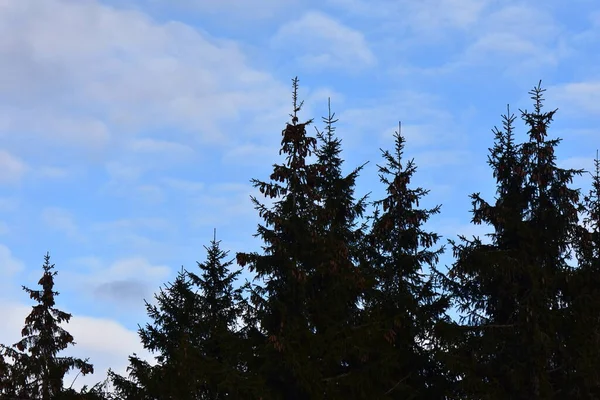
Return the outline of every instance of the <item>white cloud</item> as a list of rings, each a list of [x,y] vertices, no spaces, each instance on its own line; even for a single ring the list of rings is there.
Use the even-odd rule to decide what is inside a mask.
[[[153,363],[151,354],[144,349],[136,332],[127,329],[114,320],[74,315],[68,324],[61,325],[75,337],[75,346],[69,348],[62,354],[83,358],[90,358],[89,362],[94,365],[94,374],[78,377],[73,387],[78,389],[86,384],[91,387],[96,383],[105,379],[108,367],[118,373],[125,374],[128,363],[127,357],[133,353]],[[30,306],[12,302],[2,302],[0,309],[0,318],[3,322],[0,331],[0,343],[10,345],[17,342],[20,338],[20,331],[24,323],[25,317],[32,311]],[[65,378],[65,385],[70,386],[77,373],[72,371]]]
[[[174,7],[179,7],[188,12],[197,12],[203,15],[209,14],[226,14],[227,20],[223,22],[225,24],[233,22],[232,17],[236,23],[241,19],[245,21],[259,20],[259,21],[276,16],[282,11],[289,12],[290,8],[293,8],[302,2],[298,0],[222,0],[218,1],[206,0],[152,0],[156,5]]]
[[[42,166],[38,168],[36,172],[40,177],[44,178],[57,179],[64,178],[70,175],[72,172],[65,168],[54,166]]]
[[[79,240],[84,239],[78,228],[73,216],[68,210],[56,207],[47,207],[42,210],[41,218],[45,225],[54,230],[62,232],[72,239]]]
[[[239,165],[258,165],[262,166],[274,162],[278,154],[279,146],[263,146],[250,143],[237,146],[225,152],[223,158],[224,162],[232,162]]]
[[[0,183],[7,183],[20,181],[28,169],[27,165],[23,161],[17,157],[4,150],[0,150]]]
[[[305,53],[299,58],[306,68],[330,68],[354,70],[358,68],[371,66],[376,63],[376,57],[371,51],[363,34],[320,12],[310,11],[298,19],[282,26],[272,40],[273,47],[298,50]]]
[[[204,182],[199,182],[182,179],[174,178],[162,178],[161,181],[164,185],[172,189],[179,190],[187,192],[194,192],[201,191],[205,186]]]
[[[581,115],[600,116],[600,81],[593,80],[587,81],[575,82],[549,87],[546,98],[563,111],[570,114]]]
[[[140,185],[135,187],[134,198],[148,204],[157,205],[163,203],[165,200],[165,195],[163,191],[159,186],[147,184],[148,185]]]
[[[469,152],[462,150],[433,150],[429,151],[425,151],[414,154],[415,164],[422,168],[437,168],[453,165],[460,165],[465,163],[469,160],[470,156]]]
[[[425,0],[416,2],[408,0],[393,1],[381,0],[328,0],[327,2],[339,8],[341,12],[347,12],[364,17],[382,19],[386,21],[392,21],[396,29],[408,27],[412,33],[422,36],[438,36],[449,29],[465,29],[469,28],[481,20],[484,11],[492,1],[486,0]]]
[[[48,157],[59,157],[51,149],[59,149],[63,159],[65,149],[71,149],[67,157],[71,163],[107,162],[122,163],[131,151],[157,149],[176,158],[184,154],[191,154],[185,141],[227,144],[228,136],[222,126],[250,114],[254,116],[270,110],[287,90],[269,75],[250,66],[246,57],[234,41],[216,39],[181,22],[158,22],[139,11],[114,8],[95,1],[40,0],[36,1],[13,0],[3,1],[0,23],[0,75],[12,77],[0,81],[0,100],[8,100],[0,103],[0,132],[23,152]],[[172,143],[159,142],[160,138],[131,141],[131,136],[145,129],[170,132]],[[12,168],[13,176],[23,171],[17,158],[1,154],[0,167]],[[62,165],[70,170],[72,165]]]
[[[131,229],[144,229],[163,232],[166,230],[171,230],[174,228],[171,221],[163,218],[149,217],[145,218],[135,218],[121,219],[113,221],[101,223],[97,223],[93,225],[92,229],[96,231],[105,231]]]
[[[387,149],[392,149],[394,132],[398,130],[398,121],[402,122],[402,133],[407,140],[407,149],[412,147],[433,144],[446,148],[450,145],[456,146],[464,135],[458,126],[456,118],[442,108],[439,97],[430,93],[405,90],[392,93],[380,101],[380,106],[368,104],[354,108],[348,108],[339,114],[338,133],[343,134],[344,146],[348,148],[355,147],[365,148],[365,143],[378,157],[379,153],[377,145],[383,146]],[[373,138],[377,140],[374,144]]]
[[[453,28],[465,29],[470,27],[480,20],[484,9],[488,6],[489,1],[483,0],[427,0],[418,2],[404,1],[402,6],[408,6],[408,11],[407,16],[413,29],[423,32],[440,31],[444,29]]]
[[[108,269],[103,272],[112,279],[119,279],[138,278],[143,277],[149,279],[163,279],[168,275],[170,270],[169,267],[160,265],[153,265],[142,257],[132,257],[119,260],[110,265]]]
[[[18,259],[14,257],[11,251],[6,245],[0,244],[0,274],[5,277],[10,277],[19,272],[24,271],[24,266],[23,262]]]
[[[78,388],[86,384],[91,387],[96,383],[105,379],[109,368],[122,375],[127,376],[128,357],[134,353],[139,357],[148,361],[152,364],[155,363],[151,354],[143,348],[137,332],[127,329],[114,320],[74,315],[70,322],[65,328],[74,336],[76,344],[67,353],[82,358],[90,357],[90,361],[94,366],[94,374],[78,377],[73,387]],[[65,378],[65,384],[70,385],[76,374],[72,372]]]
[[[561,159],[558,163],[558,167],[566,169],[583,169],[589,172],[594,172],[594,162],[595,152],[590,152],[590,157],[570,157]],[[584,174],[584,179],[589,179],[589,175]]]
[[[144,139],[137,139],[132,141],[130,145],[131,149],[137,152],[155,154],[162,154],[166,153],[175,158],[184,157],[188,156],[194,153],[194,151],[191,147],[182,144],[164,140],[159,140],[146,138]]]
[[[141,167],[118,161],[111,161],[106,164],[105,168],[111,179],[111,181],[128,181],[137,180],[141,176],[143,171]]]
[[[104,303],[120,305],[118,312],[138,313],[142,311],[144,299],[150,300],[156,289],[163,284],[171,273],[171,269],[167,266],[150,262],[147,258],[137,256],[117,259],[110,264],[97,257],[87,257],[70,260],[67,264],[69,268],[61,271],[64,286],[75,292],[75,296],[84,296],[87,300],[96,301],[101,298]],[[109,312],[111,306],[104,309]]]
[[[18,199],[10,197],[0,197],[0,212],[11,212],[16,211],[19,207],[20,203]]]

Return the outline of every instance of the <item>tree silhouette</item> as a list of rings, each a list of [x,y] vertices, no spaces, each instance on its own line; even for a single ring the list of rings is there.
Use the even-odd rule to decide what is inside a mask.
[[[529,139],[520,145],[514,145],[512,129],[513,115],[504,116],[504,132],[496,131],[496,142],[488,160],[497,181],[497,197],[494,205],[489,204],[477,194],[473,194],[473,223],[492,225],[491,244],[483,244],[479,238],[472,240],[461,237],[462,244],[452,243],[456,261],[449,272],[447,286],[464,316],[459,343],[454,354],[455,366],[461,377],[459,387],[462,392],[461,398],[516,399],[547,398],[562,398],[566,356],[564,342],[567,307],[566,282],[572,272],[567,263],[569,247],[573,242],[577,229],[578,191],[569,187],[573,177],[583,171],[562,169],[556,166],[555,148],[561,139],[547,139],[547,131],[556,111],[542,112],[543,90],[539,84],[530,93],[535,104],[533,112],[521,111],[521,115],[529,130]]]
[[[0,363],[0,367],[8,371],[8,379],[3,380],[2,394],[6,396],[46,400],[59,399],[65,396],[63,385],[64,376],[72,369],[77,369],[84,375],[93,373],[93,366],[85,360],[72,357],[63,357],[57,356],[60,352],[75,344],[73,336],[60,326],[63,323],[68,323],[73,315],[62,311],[55,307],[55,298],[59,293],[54,291],[54,277],[58,273],[54,270],[54,264],[50,265],[50,256],[47,252],[44,259],[43,274],[38,283],[42,288],[38,290],[33,290],[23,286],[23,290],[37,303],[25,320],[25,325],[21,332],[22,339],[11,347],[1,345],[3,357]],[[10,363],[4,362],[5,358],[11,359]]]
[[[208,250],[207,262],[197,264],[202,272],[200,276],[182,269],[173,283],[168,285],[155,296],[157,305],[146,302],[147,313],[152,321],[138,330],[144,348],[155,354],[157,365],[151,365],[135,355],[129,357],[129,380],[113,372],[109,373],[118,394],[124,398],[139,399],[198,399],[217,400],[244,393],[245,385],[240,357],[243,348],[241,338],[235,329],[236,320],[240,315],[241,289],[233,289],[233,283],[239,272],[228,272],[231,262],[221,262],[229,254],[221,250],[215,236]]]

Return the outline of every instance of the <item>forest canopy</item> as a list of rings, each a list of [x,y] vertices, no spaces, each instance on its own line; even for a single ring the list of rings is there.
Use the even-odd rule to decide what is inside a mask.
[[[126,377],[110,370],[105,381],[76,391],[64,377],[71,370],[85,375],[93,372],[93,360],[61,356],[76,340],[67,330],[72,315],[58,309],[54,277],[58,275],[46,253],[38,289],[22,288],[34,303],[22,329],[20,342],[0,346],[0,399],[234,399],[279,400],[308,399],[600,399],[600,160],[596,157],[594,171],[560,168],[556,153],[562,139],[552,136],[552,123],[559,110],[544,110],[544,90],[539,82],[530,92],[533,109],[502,115],[502,127],[492,129],[488,158],[489,174],[497,190],[493,199],[474,192],[470,197],[472,224],[489,226],[489,239],[462,236],[451,241],[428,229],[444,211],[442,204],[422,209],[421,204],[430,192],[413,184],[419,161],[405,155],[406,140],[400,128],[394,135],[394,148],[382,149],[376,165],[383,195],[378,199],[356,193],[356,183],[365,163],[344,173],[342,140],[336,131],[337,120],[329,102],[321,128],[313,129],[314,119],[301,120],[302,101],[298,97],[299,80],[293,78],[290,120],[283,125],[279,152],[284,161],[272,166],[271,175],[250,180],[261,196],[249,198],[261,220],[255,234],[263,244],[253,251],[233,254],[222,246],[215,232],[195,268],[184,268],[145,304],[149,322],[138,329],[141,344],[156,357],[153,364],[131,353]],[[572,186],[574,177],[589,175],[592,189],[586,193]],[[439,265],[442,253],[452,253],[452,265]],[[239,284],[241,271],[248,271],[255,279]]]

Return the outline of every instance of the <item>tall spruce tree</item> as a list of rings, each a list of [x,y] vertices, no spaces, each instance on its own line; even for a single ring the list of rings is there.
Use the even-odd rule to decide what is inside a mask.
[[[504,116],[505,132],[496,131],[496,142],[489,158],[497,183],[497,197],[494,205],[490,205],[477,194],[473,194],[473,224],[490,224],[494,231],[490,235],[492,244],[484,244],[477,237],[472,240],[461,237],[461,244],[452,243],[456,261],[449,272],[446,287],[452,293],[463,316],[460,335],[453,355],[455,369],[461,377],[459,384],[459,398],[496,399],[538,399],[561,398],[565,352],[564,341],[564,318],[567,308],[565,301],[566,278],[572,273],[567,263],[568,251],[577,230],[578,191],[569,187],[573,177],[583,171],[562,169],[556,166],[554,152],[561,139],[547,139],[547,131],[556,111],[542,112],[543,90],[539,84],[530,93],[534,102],[534,112],[521,111],[521,115],[529,129],[529,140],[519,145],[514,145],[512,129],[513,115]]]
[[[298,102],[298,78],[293,79],[293,107],[292,120],[282,132],[281,151],[286,157],[285,164],[274,165],[270,183],[253,178],[252,182],[266,198],[275,200],[271,209],[254,197],[250,198],[266,224],[259,224],[256,236],[260,236],[264,242],[263,253],[237,253],[237,262],[241,267],[249,266],[249,270],[255,273],[255,284],[249,286],[250,303],[253,314],[246,316],[249,344],[255,353],[251,368],[264,380],[264,399],[303,399],[316,398],[315,393],[323,393],[321,375],[313,355],[321,349],[311,347],[313,332],[307,307],[308,291],[308,278],[314,271],[314,258],[318,257],[313,244],[317,233],[313,230],[316,203],[319,199],[316,183],[318,175],[317,166],[306,159],[315,152],[316,138],[307,135],[306,128],[313,120],[300,123],[297,115],[303,104]]]
[[[488,160],[498,187],[495,205],[488,204],[478,193],[472,195],[473,203],[473,224],[487,223],[495,227],[492,235],[495,245],[484,245],[479,238],[469,239],[460,235],[461,244],[450,240],[457,261],[449,272],[446,287],[452,295],[461,317],[462,326],[455,326],[454,346],[450,348],[447,360],[455,373],[461,378],[454,394],[457,398],[479,398],[476,396],[493,396],[484,398],[505,398],[518,391],[507,393],[503,391],[515,384],[520,375],[513,375],[511,353],[505,350],[517,336],[512,324],[519,300],[514,293],[522,290],[518,286],[522,279],[519,274],[526,272],[510,258],[518,256],[519,244],[524,241],[523,231],[524,217],[529,203],[524,188],[526,178],[523,160],[519,153],[519,146],[515,143],[513,127],[515,117],[509,111],[503,117],[503,131],[494,127],[495,142]]]
[[[577,256],[578,266],[568,284],[569,289],[567,293],[570,301],[569,311],[565,331],[569,360],[568,381],[564,383],[566,395],[572,398],[585,399],[595,399],[600,398],[600,371],[598,367],[600,363],[600,300],[600,160],[597,154],[594,164],[595,168],[592,174],[592,186],[590,192],[583,198],[582,209],[584,217],[575,248]]]
[[[216,400],[226,398],[245,398],[246,390],[239,358],[243,347],[235,329],[235,324],[239,314],[238,309],[242,291],[233,288],[233,283],[240,272],[230,272],[228,268],[232,262],[222,262],[228,253],[221,250],[215,236],[207,250],[208,254],[206,262],[197,264],[202,272],[200,276],[182,269],[178,274],[175,281],[155,296],[157,305],[146,303],[147,312],[152,321],[138,330],[144,348],[156,354],[157,365],[151,365],[134,354],[130,358],[129,379],[110,372],[116,391],[121,397],[133,399],[197,399]]]
[[[297,99],[298,79],[293,81],[293,109],[292,120],[282,132],[281,152],[286,156],[285,164],[275,166],[270,183],[254,179],[253,183],[266,197],[275,200],[271,209],[252,197],[252,201],[266,223],[259,225],[257,234],[265,242],[264,253],[241,253],[237,255],[238,263],[256,273],[256,281],[264,281],[250,288],[255,320],[253,324],[253,347],[256,351],[255,365],[266,386],[264,398],[277,399],[360,398],[351,365],[361,344],[355,324],[358,302],[364,283],[356,261],[356,243],[360,241],[361,233],[355,222],[363,213],[364,199],[356,201],[353,197],[355,179],[360,167],[344,177],[341,170],[340,141],[334,134],[334,115],[330,112],[325,119],[326,130],[311,138],[305,130],[312,120],[299,124],[297,114],[302,105]],[[313,163],[309,159],[313,154],[317,157]]]
[[[314,228],[317,241],[313,245],[317,257],[314,272],[309,279],[310,295],[309,309],[311,324],[314,328],[316,343],[320,344],[327,355],[326,359],[321,360],[325,384],[325,392],[329,398],[363,398],[370,395],[368,375],[364,373],[361,359],[367,355],[366,326],[361,324],[359,303],[368,284],[366,272],[360,265],[362,245],[365,236],[366,224],[360,222],[366,207],[367,195],[355,200],[355,190],[356,180],[360,172],[366,164],[359,166],[345,176],[342,170],[342,141],[335,133],[337,120],[331,110],[331,104],[328,100],[328,116],[322,118],[326,128],[316,134],[319,144],[315,152],[318,171],[316,186],[319,192],[319,201]]]
[[[439,347],[433,335],[436,322],[444,319],[446,300],[437,296],[427,270],[437,262],[443,248],[433,248],[439,239],[438,235],[424,230],[422,225],[439,212],[440,206],[429,209],[418,209],[419,203],[429,192],[421,188],[410,189],[411,179],[416,170],[413,160],[404,161],[405,140],[399,131],[394,134],[395,144],[395,153],[382,150],[385,165],[378,165],[381,181],[386,187],[387,197],[374,202],[375,207],[370,234],[367,239],[369,250],[368,263],[376,285],[366,298],[365,306],[368,320],[375,329],[369,342],[371,349],[370,376],[373,398],[416,399],[427,399],[442,398],[445,387],[440,380],[444,375],[436,355]]]
[[[578,230],[580,191],[570,187],[574,177],[584,174],[583,169],[561,169],[556,164],[555,148],[560,144],[561,139],[549,139],[547,130],[557,110],[542,112],[544,90],[539,83],[530,93],[534,102],[533,112],[521,111],[522,117],[529,129],[529,140],[523,144],[522,151],[527,166],[526,173],[529,178],[526,187],[531,195],[530,212],[528,216],[528,228],[532,239],[529,255],[535,254],[535,258],[531,257],[530,262],[534,263],[542,269],[537,277],[540,291],[539,299],[530,301],[525,308],[530,312],[529,323],[526,333],[530,335],[529,344],[532,357],[537,355],[534,366],[535,370],[530,373],[531,381],[531,392],[533,396],[546,396],[553,395],[558,398],[565,396],[565,376],[569,371],[569,352],[565,344],[570,335],[566,325],[570,302],[566,295],[568,279],[574,271],[568,262],[571,257],[571,249],[576,242]],[[540,344],[535,350],[531,351],[535,344]],[[546,355],[547,359],[542,361],[542,355]]]
[[[23,286],[23,290],[37,303],[25,320],[25,325],[21,333],[22,339],[11,347],[1,345],[0,367],[5,371],[5,376],[1,379],[0,396],[43,400],[71,398],[73,391],[66,391],[63,386],[64,377],[72,369],[78,370],[84,375],[93,372],[93,366],[85,360],[73,357],[63,357],[57,356],[60,352],[75,344],[73,336],[66,331],[61,325],[70,321],[72,315],[56,308],[55,299],[59,293],[54,290],[54,277],[58,273],[54,269],[54,264],[50,264],[50,256],[47,252],[44,259],[43,274],[38,283],[42,289],[34,290]]]

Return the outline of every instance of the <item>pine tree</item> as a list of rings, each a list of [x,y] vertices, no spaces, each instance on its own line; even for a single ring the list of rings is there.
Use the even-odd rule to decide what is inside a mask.
[[[188,273],[191,281],[201,294],[198,299],[201,312],[196,328],[203,333],[202,339],[194,350],[200,353],[206,369],[211,372],[210,379],[205,384],[204,390],[210,394],[205,398],[217,400],[231,396],[237,398],[253,398],[253,381],[249,374],[245,374],[247,367],[243,356],[246,352],[246,342],[238,327],[244,301],[241,288],[234,288],[234,283],[242,270],[230,271],[233,260],[224,261],[230,252],[223,251],[220,247],[220,241],[216,240],[216,231],[210,247],[204,247],[207,251],[207,260],[203,263],[198,263],[201,274]]]
[[[251,362],[252,368],[264,381],[263,399],[307,399],[324,392],[320,371],[315,366],[317,361],[312,354],[324,350],[310,347],[314,333],[307,308],[309,294],[308,279],[315,269],[315,260],[318,256],[313,245],[317,233],[313,230],[316,204],[319,200],[317,185],[318,170],[316,165],[307,162],[307,158],[315,152],[316,138],[307,135],[306,128],[312,120],[300,124],[297,115],[303,105],[297,99],[298,78],[293,79],[293,109],[292,120],[282,132],[281,153],[285,154],[285,164],[276,164],[268,182],[253,179],[252,183],[267,198],[275,200],[271,210],[254,197],[250,198],[266,224],[259,224],[256,236],[260,236],[264,242],[263,253],[237,253],[237,262],[241,267],[249,266],[249,270],[256,275],[254,281],[263,282],[248,287],[251,313],[246,315],[247,334],[254,356]]]
[[[72,357],[59,357],[58,353],[75,344],[74,339],[60,324],[70,322],[72,315],[59,310],[55,305],[55,299],[59,293],[54,291],[54,277],[58,273],[53,270],[55,264],[50,264],[50,257],[47,252],[43,269],[43,274],[38,283],[42,290],[33,290],[23,286],[23,290],[37,303],[25,320],[25,325],[21,333],[22,339],[11,347],[2,345],[3,358],[0,366],[8,372],[8,379],[4,379],[0,394],[7,396],[15,396],[23,398],[34,398],[43,400],[58,399],[65,397],[63,382],[66,373],[73,369],[79,370],[83,375],[93,372],[93,366],[85,360]],[[11,359],[10,363],[5,362],[5,358]]]
[[[156,354],[157,365],[151,365],[134,354],[130,359],[129,380],[112,372],[111,376],[117,392],[122,397],[134,399],[204,399],[217,400],[232,396],[240,399],[246,388],[239,357],[243,348],[241,339],[237,334],[234,326],[239,315],[238,304],[242,301],[240,289],[234,289],[233,284],[239,272],[227,272],[231,262],[221,262],[228,253],[221,250],[215,237],[209,246],[207,262],[197,264],[202,272],[200,276],[182,269],[178,274],[175,281],[155,296],[157,305],[146,303],[147,312],[152,321],[138,331],[144,348]]]
[[[360,301],[368,284],[365,271],[361,267],[360,261],[366,223],[359,224],[366,207],[367,194],[356,201],[354,196],[356,180],[360,172],[366,164],[359,166],[346,175],[342,172],[341,139],[335,135],[335,113],[331,112],[330,100],[328,106],[328,116],[322,118],[326,129],[321,132],[317,130],[318,147],[315,152],[317,158],[316,163],[318,171],[316,188],[319,192],[319,199],[314,227],[316,241],[313,244],[316,264],[315,269],[309,278],[310,298],[308,309],[315,334],[313,345],[326,349],[327,359],[321,360],[325,385],[325,392],[329,398],[362,398],[369,395],[367,375],[363,373],[362,359],[367,355],[366,327],[361,321]]]
[[[530,336],[529,347],[538,341],[540,353],[532,352],[532,356],[538,355],[536,369],[531,375],[531,391],[533,395],[542,395],[553,393],[558,397],[565,396],[564,387],[565,371],[568,367],[569,354],[565,344],[570,335],[565,324],[570,304],[565,295],[568,287],[567,282],[573,271],[567,262],[571,257],[570,249],[574,246],[579,229],[578,218],[580,191],[570,188],[574,177],[583,174],[583,169],[564,169],[557,167],[555,149],[560,143],[562,139],[547,139],[547,130],[557,110],[542,113],[543,93],[541,83],[530,92],[534,101],[534,112],[521,111],[522,117],[529,128],[529,140],[523,144],[522,152],[526,160],[529,192],[532,193],[528,226],[531,233],[534,258],[530,258],[541,270],[537,278],[540,285],[540,299],[531,302],[526,306],[530,314],[530,325],[527,331]],[[542,360],[542,354],[549,355],[548,359]],[[547,317],[542,314],[545,310]]]
[[[369,321],[375,329],[370,340],[372,357],[370,378],[373,385],[372,397],[405,399],[410,398],[428,399],[441,398],[444,388],[438,381],[444,375],[434,354],[438,346],[433,336],[436,322],[444,318],[445,308],[445,299],[437,297],[433,285],[433,281],[427,278],[426,268],[434,266],[444,248],[432,249],[439,239],[438,234],[426,232],[422,226],[434,215],[439,213],[440,206],[430,209],[418,209],[419,202],[429,192],[421,188],[411,189],[409,185],[416,168],[412,159],[404,163],[403,156],[405,140],[399,131],[395,134],[395,153],[381,150],[386,165],[378,165],[381,182],[386,185],[387,197],[374,202],[376,208],[372,220],[372,228],[367,240],[369,247],[369,266],[377,284],[367,297],[365,306]]]
[[[525,240],[523,233],[524,218],[528,205],[528,199],[525,189],[525,166],[514,138],[513,124],[516,117],[509,111],[503,117],[503,131],[494,127],[495,143],[488,158],[497,186],[496,204],[491,205],[481,198],[479,193],[473,194],[473,224],[487,223],[493,226],[495,232],[490,234],[496,245],[484,245],[478,237],[470,240],[460,235],[461,244],[450,240],[457,261],[448,273],[450,280],[446,280],[446,288],[453,294],[463,325],[454,330],[456,340],[447,359],[456,375],[461,378],[455,395],[461,398],[485,396],[495,393],[498,399],[511,395],[502,391],[518,384],[512,375],[512,353],[505,351],[516,335],[512,324],[518,299],[515,294],[522,279],[519,275],[525,271],[510,258],[518,255],[519,244]]]
[[[147,312],[152,322],[137,330],[145,349],[155,353],[156,365],[152,365],[135,354],[129,357],[129,378],[122,377],[112,371],[108,372],[116,392],[121,398],[136,399],[162,399],[179,398],[183,400],[188,399],[196,399],[195,393],[199,390],[199,382],[190,374],[193,370],[191,361],[185,357],[185,351],[191,345],[190,340],[196,319],[197,306],[196,297],[186,274],[182,269],[177,275],[174,282],[166,285],[155,295],[156,305],[145,302]]]
[[[529,140],[518,146],[514,144],[512,130],[513,115],[504,116],[505,132],[496,131],[496,143],[488,160],[498,184],[495,205],[490,205],[477,194],[473,194],[473,223],[492,225],[491,244],[484,244],[477,238],[471,241],[462,236],[460,244],[452,243],[456,261],[449,272],[446,286],[453,294],[464,318],[460,327],[462,334],[453,355],[456,361],[454,366],[461,376],[459,387],[462,393],[460,398],[513,399],[562,398],[561,386],[565,355],[564,336],[564,324],[567,307],[565,299],[566,281],[571,272],[567,263],[569,246],[573,241],[577,227],[578,191],[569,187],[573,177],[583,171],[561,169],[556,166],[554,152],[561,139],[547,139],[547,130],[556,111],[542,112],[543,90],[539,84],[530,93],[534,102],[534,112],[521,111],[521,115],[529,129]]]
[[[600,363],[600,299],[600,160],[597,155],[594,162],[595,168],[592,177],[592,186],[590,192],[583,198],[582,209],[584,216],[583,225],[580,229],[577,242],[574,247],[578,262],[578,267],[574,272],[573,277],[569,282],[568,295],[570,300],[570,304],[565,333],[567,337],[567,347],[570,360],[568,371],[569,375],[568,381],[564,383],[566,394],[572,398],[585,399],[595,399],[600,397],[600,372],[597,367]]]

